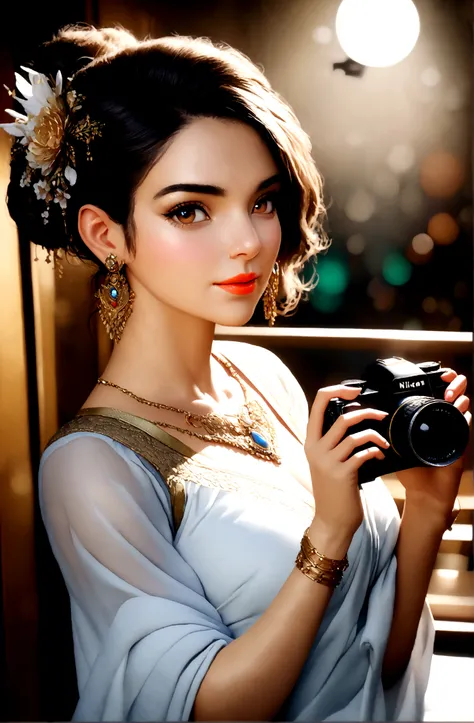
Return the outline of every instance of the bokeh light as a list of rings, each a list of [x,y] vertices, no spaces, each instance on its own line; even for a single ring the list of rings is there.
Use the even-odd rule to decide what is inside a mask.
[[[423,329],[423,324],[421,320],[417,318],[409,318],[403,325],[403,329],[408,330],[412,330],[414,331]]]
[[[429,235],[433,240],[436,243],[440,245],[449,245],[455,241],[459,234],[459,227],[454,218],[448,213],[443,212],[436,214],[429,220],[427,230]]]
[[[441,75],[437,67],[432,66],[427,68],[422,72],[421,77],[421,81],[425,86],[430,87],[434,87],[440,83],[441,79]]]
[[[334,294],[326,294],[317,288],[310,293],[310,303],[316,310],[325,313],[332,313],[342,306],[344,298],[342,294],[338,295]]]
[[[389,153],[387,159],[387,163],[391,170],[397,173],[401,174],[406,172],[412,168],[415,162],[415,153],[413,148],[407,145],[401,144],[393,147]]]
[[[382,272],[384,279],[390,284],[394,286],[401,286],[407,283],[411,276],[412,268],[408,260],[398,252],[394,252],[389,254],[388,254],[383,263]]]
[[[350,253],[354,255],[358,255],[362,254],[366,247],[366,240],[362,234],[353,234],[348,238],[346,243],[347,249]]]
[[[424,233],[416,235],[412,240],[412,247],[416,254],[423,255],[428,254],[433,249],[434,245],[433,241],[429,235]]]
[[[451,318],[448,324],[448,330],[451,331],[460,331],[462,328],[462,323],[460,318],[456,316]]]
[[[462,209],[458,215],[457,222],[462,226],[466,228],[471,228],[473,224],[473,211],[472,206],[467,206]]]
[[[325,26],[319,26],[314,29],[312,36],[315,42],[322,45],[328,45],[332,40],[333,35],[332,31],[329,27]]]
[[[427,156],[423,159],[420,168],[420,184],[425,193],[429,196],[435,198],[449,198],[455,195],[459,191],[463,184],[465,179],[465,171],[463,163],[453,154],[443,151],[438,151]]]
[[[455,298],[460,298],[458,299],[467,298],[470,294],[470,289],[465,281],[457,281],[454,287],[453,293]]]
[[[309,300],[314,309],[323,313],[330,313],[336,311],[344,303],[344,293],[349,283],[349,270],[345,261],[341,258],[324,256],[319,258],[317,262],[318,280],[317,286],[309,294]],[[304,275],[306,279],[311,278],[311,270],[314,268],[314,264],[309,264]]]
[[[358,222],[364,222],[370,219],[373,214],[374,214],[376,206],[375,201],[372,195],[362,189],[358,189],[350,195],[345,207],[345,213],[350,220]]]
[[[445,299],[441,299],[438,303],[438,307],[441,313],[446,316],[452,316],[454,310],[452,304],[449,300]]]
[[[367,295],[373,299],[382,291],[388,287],[376,276],[372,278],[367,287]]]
[[[430,296],[425,298],[422,303],[422,307],[425,312],[429,314],[430,314],[434,313],[437,309],[437,302],[434,298]]]
[[[412,240],[411,244],[406,248],[406,257],[412,264],[421,265],[428,263],[432,258],[434,245],[433,241],[428,234],[417,234]]]
[[[378,277],[372,278],[367,287],[367,295],[372,298],[373,307],[379,311],[390,311],[395,304],[396,297],[396,293],[394,288],[386,284]]]
[[[420,30],[420,22],[418,12],[412,0],[342,0],[336,15],[336,33],[343,49],[350,58],[366,66],[383,67],[394,65],[408,56],[416,44]]]
[[[398,195],[400,188],[399,181],[395,174],[386,169],[379,169],[374,175],[372,181],[372,186],[375,194],[383,198],[388,198],[386,199],[394,198]]]
[[[396,296],[395,291],[393,287],[385,287],[373,300],[373,305],[376,310],[385,312],[390,311],[394,307]]]
[[[337,258],[332,258],[324,257],[319,260],[318,265],[319,280],[317,288],[320,293],[328,295],[338,295],[343,293],[347,288],[349,280],[349,272],[346,264],[341,260]]]
[[[364,141],[362,134],[356,131],[350,131],[345,135],[345,140],[348,145],[355,148],[362,146]]]

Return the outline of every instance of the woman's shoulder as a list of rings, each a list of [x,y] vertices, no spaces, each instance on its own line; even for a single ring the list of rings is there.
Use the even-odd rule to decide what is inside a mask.
[[[213,346],[213,351],[223,354],[241,370],[257,387],[271,396],[278,397],[291,411],[292,417],[296,419],[304,431],[308,420],[309,410],[306,395],[299,382],[290,369],[279,356],[267,348],[247,342],[216,340]]]
[[[106,435],[95,432],[80,431],[56,437],[44,450],[40,462],[38,473],[38,487],[42,511],[59,505],[68,509],[80,505],[84,508],[91,509],[103,504],[104,500],[111,504],[124,495],[139,500],[146,500],[146,508],[151,510],[158,505],[170,518],[171,512],[168,488],[161,474],[156,474],[156,468],[147,464],[134,450]]]
[[[270,383],[277,378],[285,387],[288,383],[299,384],[289,368],[278,355],[265,347],[247,342],[220,340],[215,340],[213,344],[213,351],[225,355],[229,360],[237,365],[241,365],[243,371],[247,371],[252,378],[258,378],[267,379]]]
[[[126,450],[121,448],[122,446],[109,437],[94,432],[74,431],[70,422],[57,431],[48,443],[42,453],[39,468],[39,477],[40,485],[45,478],[52,479],[66,479],[75,476],[88,481],[98,469],[110,470],[112,466],[128,466],[129,460],[126,459]]]

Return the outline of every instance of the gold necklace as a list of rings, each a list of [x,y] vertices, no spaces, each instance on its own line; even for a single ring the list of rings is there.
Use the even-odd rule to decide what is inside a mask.
[[[131,397],[140,403],[156,408],[170,411],[184,415],[186,422],[193,430],[184,428],[168,423],[152,421],[156,426],[175,430],[198,438],[207,441],[225,445],[240,449],[260,458],[281,464],[281,459],[277,450],[275,429],[268,415],[257,400],[249,398],[246,387],[239,377],[234,367],[225,359],[213,353],[214,357],[240,385],[244,396],[244,404],[238,414],[229,415],[220,415],[212,412],[204,415],[194,413],[178,408],[145,399],[122,387],[115,383],[100,377],[97,383],[112,387]],[[200,433],[193,429],[202,427],[207,433]]]

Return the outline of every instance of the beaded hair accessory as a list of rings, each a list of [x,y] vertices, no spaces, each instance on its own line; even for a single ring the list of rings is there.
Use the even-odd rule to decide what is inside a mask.
[[[70,87],[71,77],[64,85],[61,71],[57,73],[55,80],[50,80],[44,75],[32,69],[21,66],[22,70],[28,74],[29,82],[19,74],[15,72],[16,88],[23,97],[19,97],[15,92],[4,86],[11,97],[15,98],[23,107],[27,114],[23,114],[11,109],[5,109],[7,113],[15,119],[13,123],[0,124],[5,131],[16,138],[12,148],[12,154],[25,153],[27,165],[20,181],[21,186],[32,186],[37,199],[45,205],[41,215],[44,224],[48,223],[53,202],[60,206],[64,217],[71,190],[77,180],[75,143],[79,141],[86,144],[86,159],[91,160],[90,144],[93,139],[102,135],[103,124],[91,120],[89,116],[81,116],[80,112],[84,98]]]

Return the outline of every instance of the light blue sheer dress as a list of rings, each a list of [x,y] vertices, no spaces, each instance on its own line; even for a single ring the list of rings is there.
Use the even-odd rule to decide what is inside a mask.
[[[200,683],[220,650],[247,630],[266,609],[292,571],[304,530],[313,517],[312,496],[281,467],[276,468],[271,485],[235,470],[217,470],[141,417],[97,410],[96,416],[80,416],[60,430],[42,455],[39,474],[40,507],[49,538],[69,592],[79,697],[73,721],[188,721]],[[396,506],[381,479],[363,486],[365,517],[348,550],[349,565],[340,587],[335,590],[297,683],[277,717],[284,720],[409,720],[421,720],[433,646],[433,623],[425,605],[409,667],[401,680],[387,692],[381,685],[381,666],[392,615],[395,587],[396,560],[394,552],[400,522]],[[274,403],[304,433],[308,411],[304,394],[288,368],[270,351],[247,344],[220,342],[219,350],[253,382],[268,404]]]

